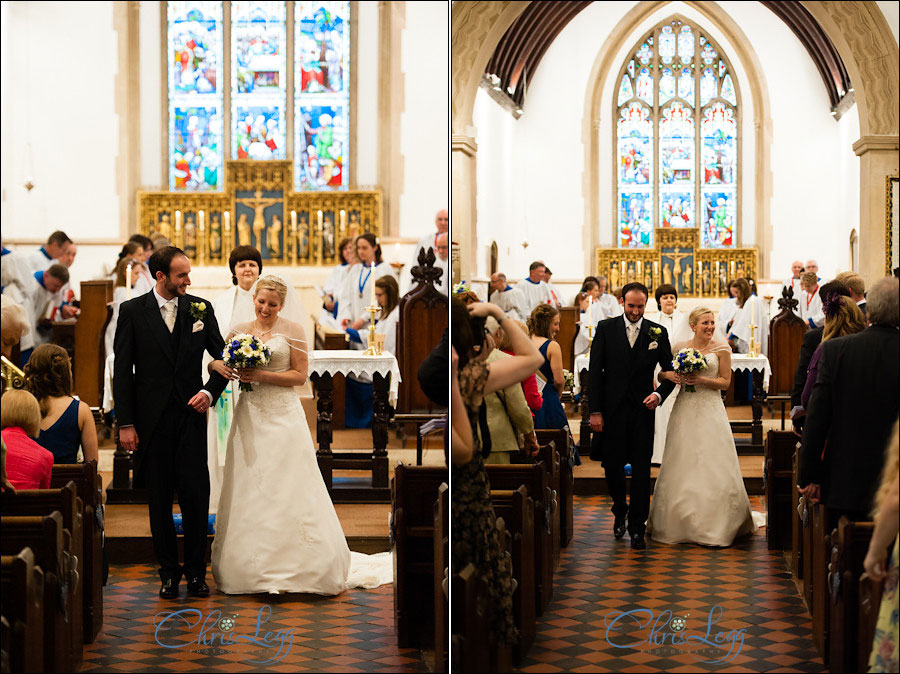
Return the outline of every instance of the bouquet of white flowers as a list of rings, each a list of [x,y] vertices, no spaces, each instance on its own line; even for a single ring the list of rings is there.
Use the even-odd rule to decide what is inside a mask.
[[[707,364],[703,355],[698,350],[691,347],[687,347],[678,351],[673,360],[672,365],[676,374],[685,375],[699,372],[707,368]],[[696,392],[695,386],[691,385],[684,385],[683,390],[689,392]]]
[[[564,383],[564,389],[568,390],[572,390],[574,387],[574,373],[566,369],[563,369]]]
[[[243,333],[235,335],[227,342],[223,352],[224,363],[230,367],[239,368],[256,368],[268,364],[271,354],[269,347],[264,344],[255,336]],[[240,391],[252,391],[252,384],[241,381],[240,386]]]

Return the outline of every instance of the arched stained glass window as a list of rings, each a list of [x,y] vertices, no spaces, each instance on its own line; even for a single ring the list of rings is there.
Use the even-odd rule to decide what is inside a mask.
[[[167,3],[168,121],[168,181],[170,190],[201,191],[223,190],[224,157],[255,160],[294,158],[296,190],[348,189],[350,3],[346,1],[321,1],[233,0],[227,15],[224,2],[175,0]],[[293,68],[293,87],[289,87],[288,69]],[[293,116],[288,118],[288,100],[293,102]],[[295,63],[286,62],[292,47]]]
[[[722,51],[696,26],[677,16],[661,23],[646,35],[629,55],[617,79],[616,114],[617,246],[624,248],[651,248],[654,244],[654,227],[700,227],[703,248],[732,248],[736,246],[738,162],[739,93],[735,85],[733,71]]]

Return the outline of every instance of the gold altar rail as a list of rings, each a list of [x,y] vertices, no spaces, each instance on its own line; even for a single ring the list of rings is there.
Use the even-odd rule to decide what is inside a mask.
[[[9,388],[16,389],[23,389],[25,385],[25,376],[23,371],[16,366],[4,356],[0,356],[0,376],[2,376],[2,389],[5,390]]]

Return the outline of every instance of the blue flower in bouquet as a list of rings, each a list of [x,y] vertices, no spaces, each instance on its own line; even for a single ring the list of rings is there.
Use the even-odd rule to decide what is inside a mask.
[[[270,349],[256,337],[250,334],[237,334],[230,340],[223,351],[223,360],[227,366],[237,368],[256,368],[268,364],[271,354]],[[252,384],[241,381],[240,386],[240,391],[252,391]]]
[[[691,347],[686,347],[678,352],[673,359],[672,366],[676,374],[685,375],[696,373],[706,369],[707,365],[705,358],[698,350]],[[684,385],[683,390],[689,392],[696,392],[695,386],[691,385]]]

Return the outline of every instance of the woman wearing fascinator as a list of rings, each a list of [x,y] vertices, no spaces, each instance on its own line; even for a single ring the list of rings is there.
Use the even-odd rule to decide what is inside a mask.
[[[211,366],[253,388],[241,394],[236,405],[227,444],[225,468],[212,553],[212,570],[218,589],[227,594],[292,592],[337,595],[350,586],[375,587],[391,575],[389,554],[386,565],[380,556],[353,555],[352,566],[349,548],[317,463],[315,447],[296,388],[307,383],[308,343],[300,321],[305,314],[293,288],[281,277],[266,274],[251,287],[253,316],[236,310],[226,340],[226,346],[235,336],[250,334],[267,346],[271,354],[268,363],[256,368],[231,369],[218,360]]]

